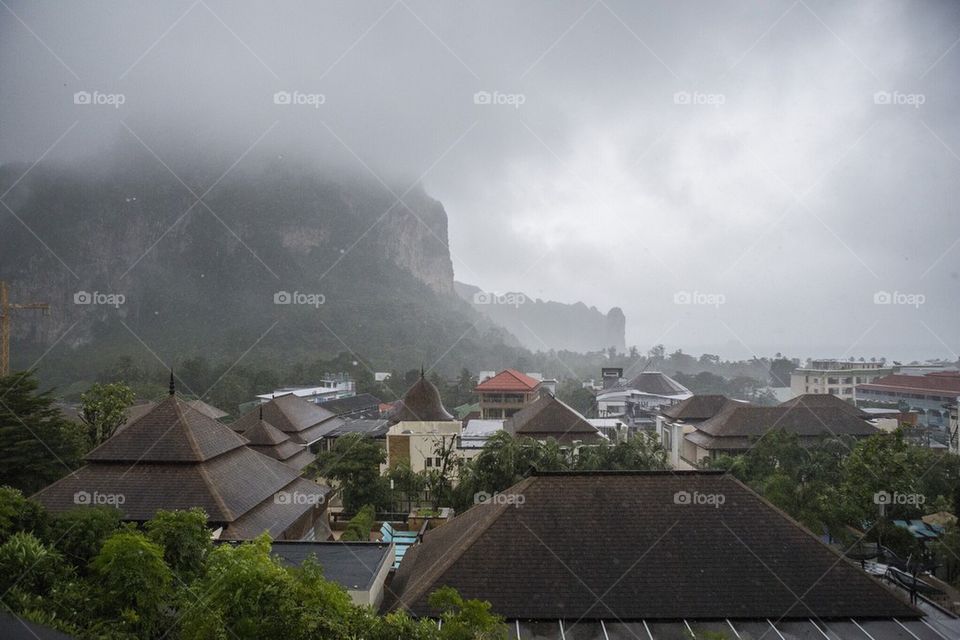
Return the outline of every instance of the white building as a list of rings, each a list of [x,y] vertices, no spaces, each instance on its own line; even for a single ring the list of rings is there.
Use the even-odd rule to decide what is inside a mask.
[[[866,384],[894,372],[894,367],[881,362],[858,362],[829,359],[810,360],[806,366],[795,369],[791,376],[791,390],[795,396],[806,394],[825,394],[834,395],[849,401],[853,401],[857,384]]]
[[[261,402],[267,402],[276,398],[288,395],[293,395],[318,404],[331,400],[355,396],[355,384],[353,380],[343,377],[329,379],[321,380],[316,386],[283,387],[270,393],[258,395],[257,399]]]

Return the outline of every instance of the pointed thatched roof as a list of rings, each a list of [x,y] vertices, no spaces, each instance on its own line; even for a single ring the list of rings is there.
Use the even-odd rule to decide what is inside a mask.
[[[406,421],[421,422],[450,421],[456,419],[444,408],[440,394],[436,387],[421,373],[421,377],[407,390],[390,419],[393,424]]]

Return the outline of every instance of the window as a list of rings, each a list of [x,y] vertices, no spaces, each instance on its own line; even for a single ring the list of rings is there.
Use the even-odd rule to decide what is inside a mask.
[[[426,458],[425,459],[425,467],[429,468],[433,466],[433,459],[432,457],[428,457]]]

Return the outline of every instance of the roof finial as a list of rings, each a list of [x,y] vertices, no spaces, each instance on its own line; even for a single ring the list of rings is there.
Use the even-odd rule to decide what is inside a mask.
[[[263,419],[263,403],[260,403],[259,408],[259,420],[262,421]]]
[[[420,377],[423,378],[425,377],[425,372],[423,364],[421,363],[420,373]]]
[[[175,380],[173,371],[171,368],[170,372],[169,387],[169,395],[174,396],[175,394]]]

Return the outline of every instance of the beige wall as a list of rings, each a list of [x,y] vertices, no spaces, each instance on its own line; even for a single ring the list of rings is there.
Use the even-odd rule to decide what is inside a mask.
[[[400,422],[389,429],[387,436],[388,458],[385,469],[403,459],[407,461],[414,472],[418,472],[435,467],[427,467],[425,459],[436,457],[435,449],[445,438],[448,444],[450,439],[460,435],[461,425],[459,421],[440,421],[436,422]],[[454,451],[459,455],[459,450]]]

